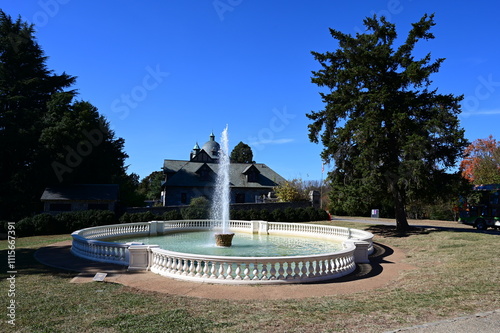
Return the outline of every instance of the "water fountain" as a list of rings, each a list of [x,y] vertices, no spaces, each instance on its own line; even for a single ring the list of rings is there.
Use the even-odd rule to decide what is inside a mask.
[[[352,273],[356,268],[356,263],[369,263],[368,255],[373,252],[373,237],[371,233],[360,230],[327,225],[260,221],[251,221],[229,220],[230,194],[228,139],[228,126],[222,132],[219,156],[218,175],[214,192],[210,220],[181,220],[140,222],[87,228],[73,232],[72,253],[82,258],[128,266],[128,270],[147,270],[168,277],[190,281],[229,284],[257,284],[306,283],[330,280]],[[193,238],[198,231],[209,232],[207,243]],[[172,248],[172,237],[180,238],[180,248]],[[216,240],[214,245],[212,234],[216,230]],[[160,246],[162,237],[170,237]],[[335,243],[339,244],[338,248],[329,247]],[[239,233],[233,243],[234,232]],[[266,253],[268,246],[271,251]]]
[[[230,183],[229,174],[230,160],[228,146],[228,125],[221,134],[221,144],[219,154],[219,171],[217,175],[216,183],[211,210],[211,219],[215,221],[221,221],[222,227],[222,231],[215,234],[216,246],[230,247],[232,245],[232,241],[234,234],[229,232]]]

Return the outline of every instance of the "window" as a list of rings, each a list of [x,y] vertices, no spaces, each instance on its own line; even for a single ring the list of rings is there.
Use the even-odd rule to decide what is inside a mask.
[[[258,175],[257,172],[252,171],[247,174],[247,181],[250,182],[257,182]]]
[[[95,204],[88,204],[88,209],[91,210],[107,210],[109,209],[109,205],[107,204],[97,204],[93,203]]]
[[[238,203],[244,203],[245,201],[245,193],[236,193],[235,202]]]
[[[181,203],[186,204],[187,204],[187,194],[185,193],[181,193]]]
[[[61,204],[62,203],[57,204],[53,203],[49,205],[49,210],[52,211],[71,211],[71,204],[67,203]]]

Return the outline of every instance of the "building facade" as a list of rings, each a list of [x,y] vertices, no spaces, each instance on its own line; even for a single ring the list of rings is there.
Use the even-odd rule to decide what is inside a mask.
[[[119,198],[119,185],[115,184],[76,184],[72,185],[63,185],[47,187],[40,198],[44,205],[44,212],[54,214],[63,212],[89,210],[109,210],[114,211]]]
[[[191,199],[202,196],[211,199],[215,187],[215,183],[219,169],[219,155],[220,145],[215,140],[213,132],[206,143],[201,147],[196,143],[189,156],[189,160],[164,160],[163,169],[165,180],[162,186],[162,201],[164,206],[181,205],[186,205],[190,203]],[[285,182],[285,179],[263,163],[230,163],[230,203],[248,203],[259,202],[272,191],[274,187]]]

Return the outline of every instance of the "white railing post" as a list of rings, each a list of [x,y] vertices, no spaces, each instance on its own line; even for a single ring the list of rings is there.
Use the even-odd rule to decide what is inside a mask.
[[[259,221],[259,234],[268,234],[269,227],[269,223],[266,221]]]
[[[147,270],[151,267],[152,263],[151,257],[150,253],[152,248],[159,248],[159,245],[130,245],[128,249],[129,253],[129,263],[128,270]]]
[[[150,221],[149,224],[149,236],[156,236],[158,232],[158,225],[157,221]]]
[[[370,243],[365,241],[355,240],[350,239],[345,241],[345,245],[350,244],[355,247],[354,256],[355,263],[368,263],[370,262],[368,256],[368,250],[370,246]]]

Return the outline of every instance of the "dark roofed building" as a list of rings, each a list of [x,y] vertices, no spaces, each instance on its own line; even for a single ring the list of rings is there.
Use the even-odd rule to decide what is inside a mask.
[[[220,146],[215,140],[215,136],[212,132],[209,140],[201,148],[196,143],[190,155],[190,160],[164,160],[163,169],[165,176],[162,193],[162,198],[164,206],[189,204],[192,198],[203,196],[211,198],[219,170],[218,157]],[[266,196],[278,185],[286,180],[262,162],[249,164],[241,163],[230,163],[230,172],[231,203],[257,202],[262,196]]]
[[[41,200],[44,204],[44,212],[52,213],[56,213],[68,211],[95,210],[109,210],[114,211],[119,197],[119,185],[115,184],[76,184],[72,185],[63,185],[47,187],[41,196]]]

